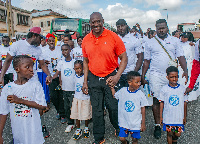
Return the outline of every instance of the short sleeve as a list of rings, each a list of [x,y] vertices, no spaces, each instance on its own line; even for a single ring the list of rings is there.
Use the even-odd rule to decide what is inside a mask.
[[[121,89],[115,93],[114,97],[115,97],[118,101],[121,94]]]
[[[144,107],[149,105],[145,95],[142,91],[140,91],[141,99],[140,103],[141,107]]]
[[[39,82],[39,81],[36,83],[35,94],[34,93],[35,97],[34,101],[38,104],[43,106],[47,106],[45,98],[44,91],[42,86]]]
[[[184,95],[184,102],[188,102],[188,95]]]
[[[164,91],[164,87],[160,90],[160,94],[158,98],[159,102],[164,101],[164,96],[165,92]]]
[[[18,43],[20,42],[17,42],[13,43],[10,47],[10,51],[8,52],[11,56],[15,56],[17,52],[18,47]]]
[[[5,86],[4,87],[1,93],[0,100],[0,114],[5,115],[7,115],[9,112],[9,104],[10,104],[7,100],[7,93],[8,89],[7,85]]]
[[[38,46],[38,60],[44,60],[43,55],[43,54],[42,50],[40,46]]]
[[[113,32],[112,33],[115,40],[115,51],[117,55],[118,56],[127,51],[126,50],[124,43],[120,37],[116,34]]]
[[[175,44],[176,52],[176,57],[184,56],[184,53],[183,48],[180,43],[178,39],[177,40]]]
[[[57,65],[57,70],[60,71],[61,71],[62,64],[62,60],[60,60]]]
[[[88,55],[86,53],[86,48],[85,50],[86,43],[87,43],[85,39],[87,38],[86,36],[84,40],[83,38],[82,45],[82,51],[83,57],[86,57],[87,59]]]
[[[143,48],[142,47],[141,41],[138,39],[135,44],[135,48],[136,46],[135,50],[136,54],[138,54],[144,52]]]
[[[149,60],[151,60],[151,51],[150,47],[146,41],[144,49],[144,59]]]

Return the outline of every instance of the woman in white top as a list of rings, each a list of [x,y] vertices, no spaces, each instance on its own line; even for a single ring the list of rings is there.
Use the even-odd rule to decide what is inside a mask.
[[[191,40],[192,42],[193,37],[192,33],[186,32],[188,33],[185,33],[181,34],[181,42],[180,42],[183,48],[185,58],[186,58],[187,65],[188,71],[188,76],[191,77],[191,72],[193,61],[195,54],[195,47],[190,45]],[[188,99],[189,101],[196,100],[199,94],[200,94],[199,89],[199,81],[200,83],[199,79],[198,79],[195,85],[195,88],[193,90],[189,95]],[[187,84],[185,84],[185,78],[182,78],[181,76],[183,72],[183,71],[180,65],[178,65],[179,75],[180,76],[179,79],[179,83],[185,86],[185,88],[189,86],[190,81],[189,80]]]

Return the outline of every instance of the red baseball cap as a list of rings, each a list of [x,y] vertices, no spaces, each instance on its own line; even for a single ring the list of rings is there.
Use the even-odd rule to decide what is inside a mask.
[[[41,35],[39,36],[43,36],[39,33],[41,33],[41,28],[39,27],[33,27],[30,29],[30,33],[31,32]]]

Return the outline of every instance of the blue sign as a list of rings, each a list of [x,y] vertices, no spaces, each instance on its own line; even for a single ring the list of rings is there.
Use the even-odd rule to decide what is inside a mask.
[[[128,112],[132,112],[135,108],[135,106],[133,102],[131,101],[126,101],[125,104],[125,110]]]
[[[82,90],[82,85],[79,83],[77,83],[76,86],[76,91],[79,92]]]
[[[169,98],[169,103],[173,106],[177,106],[179,103],[179,97],[176,95],[171,95]]]
[[[64,70],[64,75],[68,77],[72,74],[72,70],[68,68]]]

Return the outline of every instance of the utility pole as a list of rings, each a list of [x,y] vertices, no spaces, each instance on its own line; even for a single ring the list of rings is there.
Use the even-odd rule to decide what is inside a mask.
[[[10,38],[10,40],[13,36],[14,38],[14,33],[13,18],[12,11],[11,0],[6,0],[6,5],[7,13],[6,17],[7,15],[6,19],[7,31],[8,35]]]

